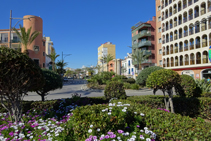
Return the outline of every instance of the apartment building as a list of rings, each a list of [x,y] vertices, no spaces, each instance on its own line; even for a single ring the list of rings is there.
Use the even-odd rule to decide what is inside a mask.
[[[156,11],[158,18],[161,18],[160,22],[160,26],[156,28],[162,28],[161,34],[162,40],[162,56],[163,68],[170,69],[174,70],[180,74],[187,74],[191,76],[196,79],[199,79],[211,77],[211,64],[210,62],[211,56],[207,54],[209,53],[209,47],[211,44],[211,3],[209,0],[156,0]],[[161,1],[161,3],[157,2]]]
[[[132,53],[127,53],[127,55],[123,61],[122,59],[121,75],[123,75],[129,78],[133,78],[136,79],[137,75],[137,67],[136,69],[132,62]]]
[[[115,59],[111,60],[107,65],[108,69],[109,72],[113,71],[114,72],[118,75],[121,75],[121,65],[122,59]]]
[[[44,37],[45,41],[46,39],[45,46],[45,65],[46,63],[45,68],[48,69],[52,70],[52,64],[50,63],[51,61],[50,57],[47,56],[50,55],[53,50],[54,50],[53,45],[53,40],[52,42],[50,37]]]
[[[116,46],[110,42],[105,42],[107,43],[101,44],[102,45],[98,47],[98,65],[102,66],[102,70],[105,71],[107,71],[107,63],[102,62],[102,59],[103,57],[108,55],[108,54],[112,55],[112,56],[115,60],[116,56]]]
[[[38,31],[42,32],[38,36],[28,47],[29,57],[35,61],[41,68],[45,68],[45,40],[43,37],[43,21],[40,17],[29,15],[27,15],[23,17],[26,20],[23,20],[23,28],[24,26],[27,31],[30,27],[32,27],[31,32]],[[24,46],[21,45],[20,40],[17,35],[13,30],[11,33],[11,37],[10,34],[9,29],[1,29],[0,32],[0,46],[4,46],[9,47],[10,41],[10,36],[11,38],[11,48],[17,50],[18,50],[18,48],[21,48],[22,53],[25,49],[24,50]],[[31,20],[29,20],[25,18],[30,18],[28,17],[34,17],[29,19]],[[19,28],[18,30],[20,30]]]
[[[152,18],[153,19],[146,22],[140,22],[133,26],[132,29],[132,54],[137,50],[142,50],[144,53],[144,55],[151,55],[144,61],[143,61],[141,65],[138,66],[141,67],[137,69],[141,70],[145,68],[150,66],[154,66],[157,64],[157,60],[156,55],[157,57],[156,42],[156,18],[155,16]],[[134,66],[137,67],[138,62],[134,60],[133,63]]]

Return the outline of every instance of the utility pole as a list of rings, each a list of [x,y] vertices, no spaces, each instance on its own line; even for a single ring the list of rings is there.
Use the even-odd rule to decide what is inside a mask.
[[[10,31],[10,37],[9,48],[11,48],[11,30],[12,26],[11,28],[12,24],[12,10],[10,10],[10,29],[9,27]]]

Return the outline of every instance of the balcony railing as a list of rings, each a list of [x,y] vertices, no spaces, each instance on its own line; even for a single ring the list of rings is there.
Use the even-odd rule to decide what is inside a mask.
[[[181,46],[179,49],[179,52],[183,52],[183,48]]]
[[[179,23],[177,24],[181,25],[182,24],[182,20],[179,20]]]
[[[189,61],[187,61],[189,60],[185,61],[185,65],[189,65]]]
[[[200,31],[199,27],[197,28],[195,28],[195,33],[198,33]]]
[[[199,16],[199,12],[197,12],[193,15],[195,15],[195,18]]]
[[[190,45],[190,50],[193,50],[194,49],[194,45]]]
[[[172,0],[170,0],[169,3],[170,5],[172,2]]]
[[[194,0],[194,3],[198,2],[198,0]]]
[[[138,47],[147,46],[151,46],[151,41],[143,41],[138,43]]]
[[[162,43],[165,44],[165,40],[163,40]]]
[[[174,28],[173,27],[171,23],[170,25],[170,29]]]
[[[177,23],[174,23],[174,27],[178,26],[177,25]]]
[[[193,15],[189,15],[189,21],[193,19]]]
[[[163,57],[165,54],[165,52],[163,52]]]
[[[184,33],[184,37],[188,36],[188,31],[187,31],[185,32]]]
[[[16,39],[18,40],[12,40],[12,43],[20,43],[20,40]]]
[[[169,17],[172,16],[172,12],[170,12],[169,15]]]
[[[146,55],[152,55],[152,54],[151,50],[144,50],[143,53],[144,57]]]
[[[170,41],[173,41],[173,37],[170,37]]]
[[[168,6],[168,3],[165,3],[165,7]]]
[[[183,23],[187,22],[187,18],[184,18],[183,21]]]
[[[165,32],[165,28],[164,29],[163,27],[162,32]]]
[[[179,39],[182,38],[182,33],[179,34]]]
[[[208,58],[203,58],[203,64],[208,63]]]
[[[200,44],[202,43],[199,42],[197,43],[196,44],[196,49],[199,48],[200,48]]]
[[[178,12],[181,11],[181,7],[178,7]]]
[[[175,61],[175,66],[178,66],[178,62]]]
[[[209,22],[209,29],[211,29],[211,22]]]
[[[168,30],[168,26],[166,26],[166,32]]]
[[[179,38],[176,36],[174,36],[174,40],[177,40]]]
[[[170,53],[171,54],[173,54],[173,50],[171,48]]]
[[[206,24],[202,26],[201,27],[202,32],[203,31],[207,30],[207,28]]]
[[[188,51],[188,46],[184,46],[184,51]]]
[[[180,61],[180,66],[183,66],[183,61]]]
[[[152,60],[151,59],[147,59],[143,61],[142,64],[147,63],[152,63]]]
[[[207,42],[202,42],[202,47],[207,47]]]
[[[168,17],[168,15],[165,15],[166,20]]]
[[[211,6],[209,6],[209,13],[211,10]]]
[[[169,50],[168,51],[167,49],[166,54],[169,55]]]
[[[178,53],[178,49],[175,49],[175,53]]]
[[[196,64],[201,64],[201,59],[196,59]]]
[[[166,43],[170,42],[169,41],[168,37],[166,40]]]
[[[171,67],[174,67],[174,63],[171,63]]]
[[[0,43],[8,43],[8,39],[2,39],[4,40],[0,40]]]
[[[189,35],[192,35],[193,34],[193,30],[189,30]]]
[[[204,8],[202,11],[201,9],[201,15],[205,14],[206,12]]]
[[[190,65],[194,65],[195,64],[195,60],[194,59],[190,59]]]
[[[167,67],[170,67],[170,63],[168,61],[167,63]]]
[[[163,63],[163,67],[166,67],[165,63],[164,65]]]
[[[173,14],[176,14],[177,12],[177,10],[173,10]]]
[[[192,5],[192,0],[188,2],[188,6]]]
[[[184,4],[183,7],[184,10],[187,6],[187,4]]]
[[[147,36],[151,36],[151,32],[149,31],[141,31],[143,32],[139,32],[136,36],[138,37],[136,38],[141,38]]]

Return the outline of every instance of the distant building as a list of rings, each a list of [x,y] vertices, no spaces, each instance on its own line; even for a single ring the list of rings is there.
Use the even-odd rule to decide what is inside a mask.
[[[116,58],[116,54],[115,45],[110,42],[107,42],[103,44],[99,47],[98,48],[98,65],[99,65],[101,66],[103,71],[107,71],[107,63],[103,62],[102,63],[102,59],[103,57],[109,55],[107,54],[113,55],[111,56],[115,59]]]
[[[52,70],[52,65],[50,64],[51,60],[50,57],[49,57],[46,55],[50,55],[52,51],[53,47],[53,41],[51,41],[50,37],[44,37],[46,41],[45,44],[45,48],[46,46],[45,51],[46,54],[45,58],[46,56],[46,63],[45,61],[46,67],[46,69],[48,69]]]

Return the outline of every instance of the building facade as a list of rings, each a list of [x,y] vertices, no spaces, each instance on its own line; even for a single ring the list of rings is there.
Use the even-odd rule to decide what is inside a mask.
[[[156,15],[160,17],[161,19],[160,23],[158,28],[162,28],[161,35],[162,33],[162,56],[163,68],[170,69],[174,70],[180,74],[187,74],[191,76],[196,79],[199,79],[211,77],[211,62],[210,64],[211,55],[209,58],[209,52],[211,44],[211,2],[208,0],[156,0]],[[157,2],[160,1],[161,3]]]
[[[98,48],[98,65],[99,65],[101,66],[103,71],[107,71],[107,63],[103,62],[102,63],[102,58],[108,55],[109,53],[115,60],[116,56],[116,46],[110,42],[107,42],[103,44],[99,47]]]
[[[137,73],[137,67],[136,69],[132,62],[132,53],[127,53],[127,55],[123,61],[122,59],[121,65],[122,63],[121,71],[121,75],[123,75],[127,77],[128,78],[132,78],[136,79]]]
[[[29,53],[29,57],[42,68],[45,68],[45,39],[43,39],[43,21],[40,17],[29,15],[27,15],[23,17],[25,20],[23,20],[23,28],[24,26],[27,31],[32,26],[31,33],[35,31],[39,31],[41,32],[37,37],[27,48],[27,49]],[[4,46],[9,47],[10,40],[10,36],[11,38],[11,48],[17,50],[20,48],[20,50],[23,52],[25,50],[24,46],[21,45],[20,40],[14,31],[11,32],[11,36],[10,35],[9,29],[1,29],[0,32],[0,46]],[[28,17],[34,17],[29,20],[24,18],[30,18]],[[21,29],[16,29],[19,30]]]
[[[51,58],[47,56],[50,55],[53,50],[53,41],[51,41],[50,37],[44,37],[46,41],[45,44],[45,65],[46,63],[45,68],[48,69],[52,70],[52,64],[49,62],[51,62]]]
[[[136,50],[140,50],[144,52],[144,55],[149,55],[148,59],[144,60],[140,66],[139,64],[139,70],[141,70],[145,68],[150,66],[154,66],[157,64],[157,60],[156,55],[157,57],[156,42],[156,17],[153,17],[152,20],[145,22],[146,23],[140,22],[138,23],[132,27],[132,55]],[[138,63],[135,61],[133,61],[133,66],[134,64],[136,68]]]
[[[121,68],[122,64],[121,66],[122,59],[115,59],[111,60],[107,65],[108,69],[109,72],[113,71],[114,72],[118,75],[121,75]]]

